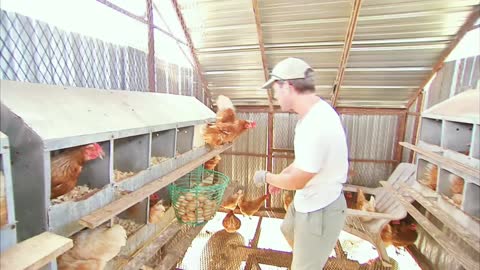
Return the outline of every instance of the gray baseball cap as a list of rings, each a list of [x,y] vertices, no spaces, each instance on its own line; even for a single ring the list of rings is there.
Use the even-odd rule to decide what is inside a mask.
[[[281,61],[275,66],[270,74],[271,76],[269,80],[260,88],[266,89],[270,88],[273,83],[278,80],[282,80],[301,79],[305,78],[305,71],[308,69],[312,69],[311,66],[304,61],[298,58],[289,57]]]

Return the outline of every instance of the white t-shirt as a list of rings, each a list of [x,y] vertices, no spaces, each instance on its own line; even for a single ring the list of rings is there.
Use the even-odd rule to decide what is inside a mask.
[[[322,100],[319,100],[296,125],[294,142],[295,160],[293,166],[304,171],[316,174],[306,185],[303,189],[297,191],[294,198],[294,204],[296,211],[306,213],[318,210],[327,206],[338,198],[342,190],[342,184],[346,182],[348,170],[348,153],[345,133],[340,118],[336,112],[329,104]]]

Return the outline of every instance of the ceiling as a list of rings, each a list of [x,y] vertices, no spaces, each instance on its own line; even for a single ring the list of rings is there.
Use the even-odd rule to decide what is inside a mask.
[[[453,39],[474,8],[479,9],[478,0],[362,0],[357,25],[337,102],[337,106],[403,108],[428,76],[444,50]],[[265,80],[253,5],[255,1],[239,0],[180,0],[179,4],[206,80],[213,99],[220,94],[230,97],[236,105],[268,105],[267,92],[259,89]],[[324,99],[330,99],[340,63],[354,0],[301,0],[297,1],[277,0],[258,0],[260,23],[267,64],[269,71],[280,61],[287,57],[301,57],[315,69],[316,92]]]

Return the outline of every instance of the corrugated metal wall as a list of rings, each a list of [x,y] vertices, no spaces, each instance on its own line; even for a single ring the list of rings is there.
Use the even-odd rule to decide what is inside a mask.
[[[0,25],[0,79],[69,86],[105,89],[117,89],[135,91],[148,91],[147,53],[130,47],[122,47],[85,36],[67,32],[21,15],[0,10],[2,21]],[[200,87],[199,79],[193,69],[183,67],[157,60],[156,65],[156,91],[161,92],[194,96],[206,104],[206,98]]]
[[[398,123],[398,115],[340,115],[346,131],[349,148],[349,155],[351,159],[383,160],[393,160],[395,139]],[[218,170],[223,172],[232,177],[235,186],[249,186],[254,196],[258,196],[264,192],[247,184],[253,176],[256,170],[266,169],[267,139],[267,131],[268,113],[239,113],[239,118],[257,121],[257,127],[243,135],[236,141],[231,151],[222,154],[222,160],[219,165]],[[349,181],[354,184],[372,187],[377,187],[379,181],[386,180],[395,167],[395,163],[351,162],[351,166],[356,173]],[[286,149],[293,150],[294,131],[298,115],[286,113],[275,113],[274,118],[273,149]],[[278,173],[293,162],[293,158],[274,155],[273,162],[273,172]],[[283,207],[280,195],[272,196],[272,207]],[[254,154],[259,156],[250,156],[246,154]]]

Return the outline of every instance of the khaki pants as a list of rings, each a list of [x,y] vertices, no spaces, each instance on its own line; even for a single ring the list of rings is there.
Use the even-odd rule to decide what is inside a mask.
[[[343,193],[333,202],[324,208],[313,212],[303,213],[295,211],[293,202],[289,207],[284,220],[281,226],[281,230],[288,242],[292,245],[293,251],[293,259],[291,267],[292,270],[319,270],[323,268],[329,256],[334,248],[340,233],[344,226],[346,216],[345,212],[346,208],[346,202]]]

